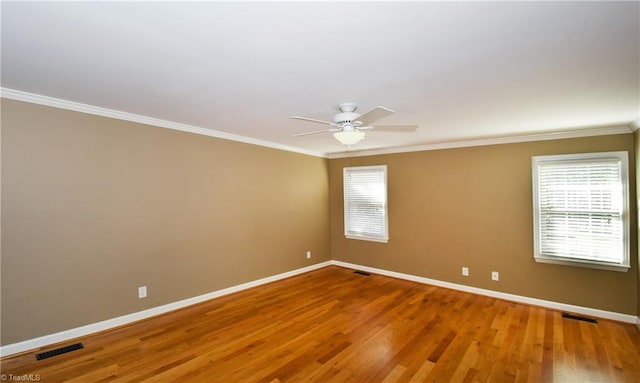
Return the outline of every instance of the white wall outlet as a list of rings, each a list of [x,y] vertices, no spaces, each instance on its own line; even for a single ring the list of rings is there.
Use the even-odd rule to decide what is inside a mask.
[[[138,288],[138,295],[139,299],[141,299],[147,297],[147,288],[146,286],[142,286]]]
[[[499,281],[499,272],[495,271],[492,271],[491,277],[493,281]]]
[[[469,276],[469,268],[467,267],[462,267],[462,275],[465,276]]]
[[[306,258],[309,259],[311,258],[311,251],[307,251],[306,254]]]

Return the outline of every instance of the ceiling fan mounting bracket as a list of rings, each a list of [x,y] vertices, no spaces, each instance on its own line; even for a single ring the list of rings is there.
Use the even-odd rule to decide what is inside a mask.
[[[344,113],[355,112],[355,111],[357,108],[357,104],[355,103],[344,103],[340,104],[338,109],[342,112]]]

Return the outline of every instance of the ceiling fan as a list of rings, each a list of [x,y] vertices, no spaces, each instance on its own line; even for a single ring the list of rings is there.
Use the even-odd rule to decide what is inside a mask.
[[[412,132],[417,129],[417,125],[402,125],[374,124],[374,122],[395,113],[390,109],[382,106],[378,106],[362,114],[356,112],[358,106],[354,103],[344,103],[339,105],[339,112],[333,117],[333,122],[320,120],[298,116],[290,116],[290,118],[311,122],[325,124],[331,127],[327,129],[292,135],[295,137],[303,136],[328,132],[332,132],[334,137],[344,145],[349,146],[353,145],[365,138],[365,132],[375,130],[382,131],[405,132]]]

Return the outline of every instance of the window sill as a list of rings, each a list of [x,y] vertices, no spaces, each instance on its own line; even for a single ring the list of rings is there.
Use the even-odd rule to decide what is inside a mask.
[[[370,237],[364,236],[350,235],[345,234],[345,237],[348,239],[362,240],[367,241],[383,243],[388,243],[388,238],[382,238]]]
[[[555,264],[578,267],[592,268],[612,271],[623,272],[627,272],[630,266],[599,262],[582,260],[577,260],[565,258],[555,257],[548,257],[538,256],[533,258],[537,262],[542,263]]]

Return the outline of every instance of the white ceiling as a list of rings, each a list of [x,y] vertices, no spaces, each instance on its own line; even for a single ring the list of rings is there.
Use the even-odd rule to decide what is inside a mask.
[[[293,114],[330,121],[338,104],[349,101],[358,103],[361,113],[379,104],[397,111],[380,123],[418,124],[416,133],[371,132],[354,150],[420,145],[575,130],[629,124],[640,116],[640,3],[636,2],[409,2],[290,3],[206,2],[191,3],[2,2],[2,88],[16,90],[241,136],[322,155],[346,150],[329,133],[295,138],[291,135],[324,128],[320,125],[287,119]]]

